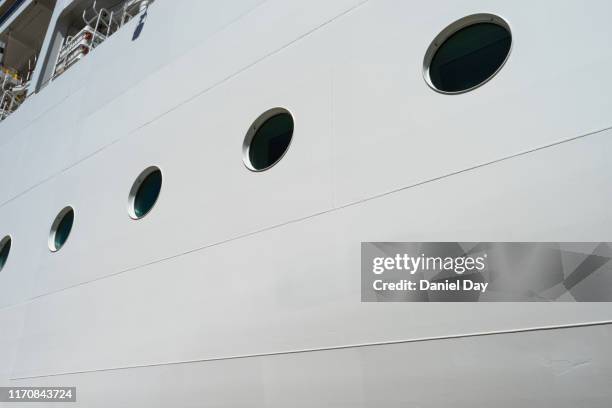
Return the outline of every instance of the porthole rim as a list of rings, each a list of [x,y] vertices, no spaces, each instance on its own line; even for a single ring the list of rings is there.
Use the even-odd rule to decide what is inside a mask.
[[[424,57],[422,69],[424,81],[430,88],[438,93],[446,95],[458,95],[472,91],[484,85],[494,78],[503,68],[506,64],[512,52],[514,44],[514,37],[510,25],[506,19],[498,15],[490,13],[475,13],[461,18],[446,26],[433,40],[428,47]],[[469,88],[458,91],[445,91],[436,87],[431,80],[429,73],[430,65],[439,47],[452,36],[460,30],[479,23],[493,23],[507,30],[510,35],[510,46],[504,60],[496,70],[487,78],[483,81]]]
[[[151,165],[140,172],[140,173],[133,182],[128,197],[127,210],[129,217],[133,220],[140,220],[146,217],[154,208],[157,204],[159,200],[163,186],[164,182],[164,173],[161,167],[157,165]],[[159,191],[158,195],[153,204],[149,210],[141,216],[137,216],[134,206],[135,202],[135,198],[138,191],[145,179],[156,170],[159,170],[162,177],[161,185]]]
[[[278,107],[271,108],[260,114],[252,123],[247,131],[243,140],[242,150],[243,162],[246,168],[252,172],[257,173],[265,171],[270,169],[282,161],[282,160],[289,150],[294,140],[295,128],[295,117],[292,111],[284,107],[276,106]],[[268,120],[275,116],[284,113],[289,114],[292,120],[293,128],[290,141],[283,153],[275,162],[265,168],[259,169],[255,168],[252,164],[249,156],[251,144],[259,128]]]
[[[11,247],[8,254],[6,259],[4,265],[0,266],[0,273],[5,268],[8,263],[8,262],[12,248],[13,242],[13,238],[11,234],[7,234],[1,239],[0,240],[0,251],[3,249],[6,244],[6,241],[10,241]]]
[[[76,217],[76,212],[71,205],[67,205],[59,211],[54,220],[51,226],[49,235],[48,240],[48,247],[51,252],[55,253],[62,249],[66,244],[72,234]],[[63,219],[71,209],[74,215],[73,220],[70,231],[64,242],[60,247],[56,247],[55,243],[55,239],[59,225]]]

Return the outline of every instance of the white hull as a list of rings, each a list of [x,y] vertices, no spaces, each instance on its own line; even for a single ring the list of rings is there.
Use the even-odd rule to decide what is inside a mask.
[[[190,406],[265,407],[481,407],[500,406],[609,407],[612,402],[611,306],[606,303],[376,304],[360,303],[360,241],[612,241],[612,129],[611,3],[541,1],[528,7],[507,1],[419,2],[391,1],[180,1],[157,0],[150,8],[139,38],[132,40],[137,18],[29,100],[0,125],[0,235],[12,234],[11,256],[0,277],[0,385],[77,385],[79,400],[68,407],[186,407]],[[447,96],[432,92],[422,78],[422,58],[432,38],[453,20],[477,12],[491,12],[506,18],[513,32],[513,49],[505,68],[485,86],[464,95]],[[295,115],[295,132],[289,152],[275,168],[262,173],[249,172],[242,163],[241,144],[249,125],[261,113],[278,105]],[[126,212],[128,193],[136,176],[149,165],[158,165],[165,174],[161,195],[150,216],[134,222]],[[75,209],[75,224],[65,248],[52,254],[46,246],[48,230],[57,212],[68,204]]]

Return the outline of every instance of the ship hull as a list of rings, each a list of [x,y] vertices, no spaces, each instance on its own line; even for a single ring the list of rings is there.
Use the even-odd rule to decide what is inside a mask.
[[[0,234],[11,234],[14,244],[0,281],[0,386],[77,386],[77,402],[65,406],[101,407],[224,406],[476,407],[505,406],[605,407],[610,405],[612,310],[607,303],[361,303],[360,243],[368,241],[483,241],[611,242],[612,154],[612,53],[606,52],[612,31],[607,17],[612,9],[608,2],[595,2],[587,9],[579,2],[541,2],[528,8],[502,1],[447,2],[443,5],[390,1],[287,2],[244,0],[215,6],[191,0],[183,7],[159,0],[150,5],[146,17],[136,18],[21,106],[0,126],[0,174],[7,175],[0,190]],[[443,95],[430,90],[422,76],[422,58],[432,39],[449,23],[475,12],[492,12],[507,20],[513,34],[513,49],[503,69],[483,87],[462,95]],[[295,130],[289,150],[275,167],[257,174],[244,167],[241,145],[250,125],[261,113],[277,106],[287,109],[295,119]],[[152,211],[142,220],[131,220],[127,210],[130,187],[141,171],[155,164],[164,175],[161,193]],[[75,211],[75,222],[67,243],[55,254],[45,245],[56,214],[69,204]]]

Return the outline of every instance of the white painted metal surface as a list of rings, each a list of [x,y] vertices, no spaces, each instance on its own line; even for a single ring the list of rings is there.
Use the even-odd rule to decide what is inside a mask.
[[[612,151],[612,54],[609,50],[611,3],[603,1],[536,2],[528,7],[507,1],[466,0],[431,3],[383,0],[289,1],[238,0],[230,2],[157,0],[149,9],[138,39],[132,40],[138,17],[36,95],[0,125],[0,235],[13,235],[11,255],[0,277],[0,385],[76,384],[81,407],[293,406],[374,407],[481,407],[500,406],[609,407],[612,402],[611,324],[612,308],[606,303],[523,304],[360,304],[359,243],[368,241],[610,241],[612,192],[610,158]],[[513,29],[513,50],[503,70],[486,85],[466,94],[449,96],[433,92],[422,79],[422,60],[431,40],[452,21],[477,11],[501,15]],[[246,129],[262,112],[280,105],[294,114],[295,131],[289,152],[272,170],[255,174],[244,167],[241,148]],[[154,164],[163,170],[164,180],[159,202],[146,218],[134,222],[125,211],[129,190],[140,171]],[[61,251],[52,254],[45,243],[56,212],[69,204],[76,210],[72,235]]]

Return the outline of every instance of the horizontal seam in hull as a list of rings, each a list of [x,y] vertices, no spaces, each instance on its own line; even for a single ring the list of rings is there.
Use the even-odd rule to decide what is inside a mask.
[[[339,350],[410,343],[417,343],[431,341],[438,341],[478,337],[544,331],[611,325],[612,320],[576,323],[562,325],[542,326],[525,328],[491,331],[439,336],[424,337],[420,338],[401,340],[394,340],[381,342],[361,343],[346,345],[303,349],[263,353],[207,358],[191,360],[148,364],[120,367],[116,367],[49,374],[32,376],[13,377],[8,380],[13,381],[40,378],[91,373],[155,367],[174,365],[199,363],[262,357],[277,356],[281,356],[293,354],[300,354],[314,352]]]

